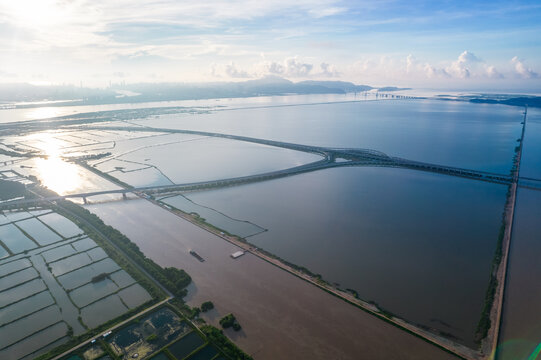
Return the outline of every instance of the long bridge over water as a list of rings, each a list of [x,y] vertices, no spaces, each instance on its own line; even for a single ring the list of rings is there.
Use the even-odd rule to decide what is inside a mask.
[[[507,175],[483,171],[448,166],[417,161],[391,156],[376,150],[355,148],[337,148],[306,145],[236,135],[190,130],[182,130],[144,127],[107,127],[108,130],[190,134],[209,137],[216,137],[311,153],[322,156],[321,160],[298,166],[259,174],[229,178],[188,183],[154,186],[125,188],[63,195],[37,199],[20,199],[1,203],[0,208],[29,204],[41,201],[51,201],[72,198],[82,198],[85,202],[88,197],[111,194],[122,194],[125,198],[127,193],[161,193],[199,190],[232,186],[269,180],[330,168],[358,166],[402,168],[435,173],[477,180],[508,185],[514,181],[511,173]],[[525,178],[525,187],[541,191],[541,179]],[[80,128],[87,130],[102,130],[104,127],[90,127],[86,126]]]

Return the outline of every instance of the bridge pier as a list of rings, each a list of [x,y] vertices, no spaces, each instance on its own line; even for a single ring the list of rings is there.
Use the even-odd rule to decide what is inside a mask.
[[[127,196],[125,192],[122,193],[123,200],[127,200]]]
[[[87,199],[86,197],[83,197],[83,201],[85,205],[88,204]]]

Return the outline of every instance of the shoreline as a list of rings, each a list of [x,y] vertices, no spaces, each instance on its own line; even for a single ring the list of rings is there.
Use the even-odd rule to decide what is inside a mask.
[[[510,191],[505,209],[505,230],[502,245],[502,257],[497,269],[496,276],[497,284],[489,317],[491,322],[491,326],[488,331],[487,337],[481,342],[481,352],[485,355],[486,359],[494,359],[496,355],[499,339],[501,327],[501,321],[503,310],[503,306],[507,276],[507,267],[508,269],[510,247],[516,202],[518,183],[520,176],[520,167],[526,126],[527,114],[527,105],[523,114],[521,138],[520,139],[520,144],[516,151],[515,161],[514,162],[513,181],[510,187]]]
[[[294,268],[275,257],[268,255],[254,246],[236,236],[227,234],[210,224],[201,221],[197,217],[174,208],[169,208],[155,199],[145,199],[158,206],[214,235],[267,262],[295,276],[348,303],[369,314],[427,342],[461,359],[474,360],[480,360],[484,358],[478,351],[423,329],[404,320],[393,316],[386,316],[377,306],[357,298],[352,294],[344,290],[338,289],[316,277],[312,276]]]

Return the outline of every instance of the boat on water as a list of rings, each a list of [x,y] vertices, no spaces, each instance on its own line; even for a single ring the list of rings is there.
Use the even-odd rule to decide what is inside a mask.
[[[193,250],[190,250],[189,253],[201,262],[204,262],[205,261],[198,253]]]

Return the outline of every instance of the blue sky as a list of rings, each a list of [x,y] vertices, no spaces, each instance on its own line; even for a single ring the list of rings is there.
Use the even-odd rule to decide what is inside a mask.
[[[92,0],[0,0],[0,82],[65,83],[84,83],[93,86],[104,86],[110,82],[169,81],[236,81],[271,75],[282,76],[292,80],[317,79],[343,80],[374,85],[394,85],[432,88],[541,90],[541,3],[537,1],[380,1],[285,0],[267,1],[241,0],[237,1],[209,0],[202,2],[170,0]]]

